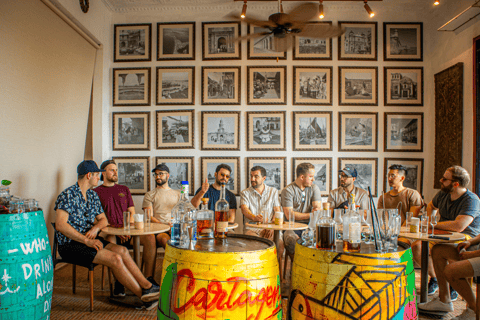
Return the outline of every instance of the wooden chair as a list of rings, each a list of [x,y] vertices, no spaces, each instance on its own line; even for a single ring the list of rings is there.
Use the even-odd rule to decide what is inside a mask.
[[[76,286],[76,268],[77,264],[74,263],[60,257],[58,253],[58,241],[57,237],[56,232],[54,232],[54,239],[52,251],[52,257],[54,269],[58,263],[67,263],[72,265],[72,288],[73,294],[75,294]],[[92,263],[89,266],[81,265],[78,266],[86,267],[89,270],[88,275],[89,284],[90,292],[90,310],[92,313],[93,309],[93,274],[94,268],[98,265],[96,264]],[[110,270],[108,270],[109,278],[110,294],[112,294],[112,285],[110,275]],[[54,230],[55,231],[55,223],[52,223]]]

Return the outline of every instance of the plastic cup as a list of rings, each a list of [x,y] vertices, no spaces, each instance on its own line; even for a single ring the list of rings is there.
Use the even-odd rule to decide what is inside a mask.
[[[134,219],[134,223],[135,229],[139,229],[140,230],[144,229],[144,218],[143,214],[135,214],[133,215]]]
[[[130,213],[129,211],[125,211],[124,213],[123,211],[123,225],[124,231],[130,231]]]

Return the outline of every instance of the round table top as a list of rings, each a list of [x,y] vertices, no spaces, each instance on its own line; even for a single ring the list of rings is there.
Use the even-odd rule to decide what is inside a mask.
[[[170,230],[170,226],[165,224],[155,223],[152,222],[150,228],[139,229],[135,229],[133,225],[130,226],[130,231],[126,231],[122,228],[124,227],[119,228],[115,228],[110,226],[108,226],[100,230],[107,234],[116,235],[125,235],[134,236],[143,235],[156,234],[166,232]]]
[[[402,237],[409,239],[426,241],[433,242],[443,242],[445,243],[461,241],[465,240],[465,235],[461,233],[455,232],[449,232],[452,234],[440,234],[435,236],[443,237],[447,237],[450,239],[434,239],[428,237],[432,234],[424,235],[420,233],[414,233],[408,232],[407,228],[403,226],[401,229],[399,236]]]
[[[295,222],[293,227],[290,226],[288,222],[284,222],[284,224],[282,225],[277,225],[272,223],[268,224],[256,223],[247,223],[246,226],[253,228],[263,229],[276,230],[282,231],[291,230],[303,230],[308,228],[308,224],[299,223]]]

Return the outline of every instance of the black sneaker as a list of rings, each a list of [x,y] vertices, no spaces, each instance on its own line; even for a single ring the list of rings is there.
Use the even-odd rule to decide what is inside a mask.
[[[147,277],[147,280],[154,285],[159,286],[159,284],[154,280],[153,276],[149,276],[151,277]]]
[[[450,286],[450,297],[452,302],[457,300],[458,298],[458,292],[455,290]]]
[[[125,297],[125,288],[120,282],[116,281],[115,281],[113,293],[114,298],[115,297]]]
[[[436,278],[432,277],[431,277],[428,284],[428,295],[432,295],[438,291],[438,283]]]
[[[142,306],[136,307],[137,310],[143,310],[150,311],[154,309],[158,306],[159,301],[158,300],[154,300],[149,302],[144,302]]]
[[[144,302],[150,302],[156,300],[160,299],[159,298],[160,292],[159,294],[160,289],[161,288],[157,285],[152,284],[151,288],[147,289],[142,289],[142,293],[141,300]]]

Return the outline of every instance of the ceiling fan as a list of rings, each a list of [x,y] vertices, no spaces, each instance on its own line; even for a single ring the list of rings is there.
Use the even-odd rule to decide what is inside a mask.
[[[257,18],[250,16],[242,19],[238,19],[238,15],[232,14],[227,16],[238,21],[244,21],[250,24],[269,30],[264,32],[255,33],[233,39],[235,42],[273,35],[275,47],[272,49],[277,52],[284,52],[293,46],[293,36],[312,38],[330,38],[337,37],[345,33],[345,29],[327,24],[313,24],[310,20],[317,15],[318,5],[311,3],[305,3],[297,6],[287,14],[281,8],[281,0],[279,0],[279,12],[273,14],[268,17],[268,21],[263,21]]]

